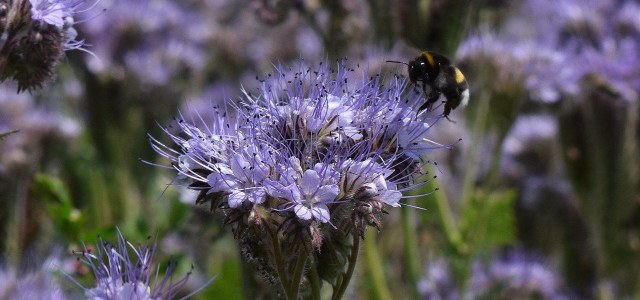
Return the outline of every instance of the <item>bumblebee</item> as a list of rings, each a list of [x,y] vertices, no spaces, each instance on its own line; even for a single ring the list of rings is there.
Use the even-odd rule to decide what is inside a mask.
[[[421,111],[426,109],[430,110],[432,106],[439,98],[442,93],[446,99],[444,110],[444,117],[448,119],[448,116],[452,110],[459,106],[467,106],[469,99],[469,91],[466,79],[460,70],[452,64],[448,58],[440,54],[429,51],[425,51],[408,63],[393,61],[388,62],[402,63],[408,66],[408,72],[410,81],[416,86],[420,83],[427,100],[418,110]]]

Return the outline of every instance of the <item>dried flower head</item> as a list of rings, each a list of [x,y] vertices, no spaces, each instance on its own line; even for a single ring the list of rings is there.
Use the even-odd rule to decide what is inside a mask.
[[[18,82],[18,91],[38,89],[47,81],[55,77],[54,69],[66,50],[81,49],[85,42],[77,39],[77,33],[73,26],[75,22],[74,17],[78,8],[85,4],[85,0],[2,0],[0,4],[0,82],[10,78]]]

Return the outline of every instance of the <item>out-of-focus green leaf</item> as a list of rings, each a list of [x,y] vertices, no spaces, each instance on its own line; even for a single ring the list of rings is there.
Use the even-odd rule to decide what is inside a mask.
[[[485,195],[476,193],[463,209],[461,224],[466,237],[471,246],[477,250],[481,250],[512,243],[516,240],[515,220],[514,205],[517,195],[514,190],[507,190]]]
[[[185,204],[176,199],[172,199],[170,204],[171,208],[169,212],[168,221],[170,227],[174,227],[180,224],[186,217],[189,211],[189,207]]]
[[[33,191],[38,197],[44,201],[44,206],[47,213],[51,218],[54,224],[56,232],[60,233],[69,241],[75,241],[79,235],[84,223],[84,217],[80,210],[74,207],[72,202],[70,193],[66,185],[59,178],[44,174],[37,174],[33,186]]]
[[[201,299],[243,299],[243,285],[239,282],[240,276],[240,270],[239,259],[226,259],[222,264],[221,270],[215,281],[205,288],[202,292],[197,294],[194,298]]]
[[[59,178],[52,176],[44,174],[38,174],[35,179],[34,190],[40,197],[50,200],[55,201],[61,204],[67,205],[71,205],[71,197],[69,192],[67,188],[63,182]]]

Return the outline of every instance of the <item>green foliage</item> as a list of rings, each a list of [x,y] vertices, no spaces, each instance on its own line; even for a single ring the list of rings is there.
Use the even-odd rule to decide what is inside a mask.
[[[505,245],[513,244],[516,239],[516,230],[514,205],[517,195],[516,190],[507,190],[503,191],[497,191],[486,195],[478,190],[462,208],[462,213],[460,223],[460,227],[467,242],[475,251],[481,251]]]
[[[194,298],[199,299],[243,299],[244,289],[242,285],[239,281],[241,268],[239,258],[234,259],[227,259],[223,261],[217,261],[216,264],[221,265],[221,269],[215,281],[206,289],[202,292],[196,295]]]
[[[353,240],[351,235],[341,231],[336,231],[330,236],[324,239],[321,250],[317,257],[318,263],[318,271],[320,278],[335,287],[340,282],[345,270],[351,250],[352,240]]]
[[[82,233],[86,230],[85,226],[86,221],[84,216],[81,211],[74,207],[69,190],[65,183],[57,177],[45,174],[37,174],[33,186],[33,190],[41,201],[43,201],[44,207],[48,215],[52,220],[57,232],[62,235],[65,241],[69,243],[77,242]]]

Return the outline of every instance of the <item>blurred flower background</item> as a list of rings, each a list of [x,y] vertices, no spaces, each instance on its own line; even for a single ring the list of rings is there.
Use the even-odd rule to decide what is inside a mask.
[[[59,293],[84,294],[60,271],[73,276],[92,273],[69,252],[104,240],[120,241],[116,226],[133,243],[158,236],[155,257],[165,267],[170,260],[178,279],[195,267],[181,291],[185,296],[216,276],[216,280],[193,298],[250,299],[276,297],[271,288],[240,255],[232,233],[222,226],[224,216],[209,213],[209,206],[195,206],[193,192],[171,183],[176,172],[147,165],[143,161],[167,165],[169,161],[151,149],[147,133],[170,145],[171,141],[162,131],[179,115],[188,120],[209,114],[213,106],[242,96],[241,86],[249,93],[258,93],[259,82],[279,64],[292,67],[302,59],[310,63],[345,58],[348,65],[360,65],[375,73],[407,75],[406,67],[385,60],[409,61],[426,49],[450,56],[470,83],[470,106],[452,111],[452,123],[442,119],[430,132],[431,139],[454,147],[430,153],[431,170],[438,178],[412,193],[436,193],[408,200],[426,211],[406,207],[390,210],[382,221],[382,231],[369,230],[347,295],[348,299],[535,299],[615,299],[640,297],[640,3],[635,0],[522,0],[518,1],[406,0],[331,1],[311,0],[103,0],[75,9],[75,22],[63,42],[84,41],[82,47],[92,53],[69,49],[54,69],[56,77],[38,89],[16,93],[22,83],[8,79],[0,84],[0,134],[11,132],[0,139],[0,298]],[[12,1],[1,0],[0,26],[5,16]],[[20,294],[31,281],[33,294]]]

